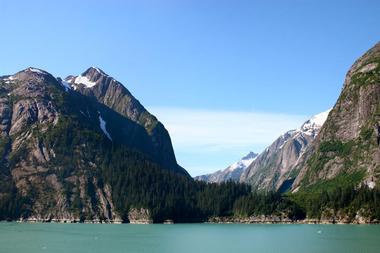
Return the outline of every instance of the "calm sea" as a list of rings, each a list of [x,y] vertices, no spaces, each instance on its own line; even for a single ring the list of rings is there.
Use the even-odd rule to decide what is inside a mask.
[[[291,253],[369,253],[380,253],[380,225],[261,225],[231,224],[186,224],[164,225],[138,225],[124,224],[120,225],[104,224],[59,224],[41,223],[37,224],[17,223],[0,223],[0,253],[30,253],[45,252],[96,253],[100,252],[109,253],[133,252],[140,253],[183,253],[192,252],[197,253],[202,252],[209,253],[216,252],[221,253],[228,252],[237,253],[241,252],[260,253],[272,252]]]

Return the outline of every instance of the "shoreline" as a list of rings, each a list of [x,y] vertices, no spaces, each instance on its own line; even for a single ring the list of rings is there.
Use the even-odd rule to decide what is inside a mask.
[[[142,222],[133,221],[135,222],[123,222],[118,220],[114,221],[96,220],[87,220],[83,221],[75,220],[60,220],[56,219],[52,220],[34,219],[10,220],[0,220],[0,223],[34,223],[46,223],[69,224],[133,224],[133,225],[137,224],[141,225],[162,224],[170,225],[173,224],[248,224],[263,224],[267,225],[274,224],[293,225],[291,224],[318,225],[379,225],[380,223],[379,221],[360,221],[362,222],[355,221],[351,222],[339,220],[321,220],[315,219],[293,220],[287,219],[283,220],[271,219],[254,219],[246,218],[218,217],[213,217],[206,221],[192,222],[173,223],[175,222],[164,222],[158,223],[146,222],[140,221]]]
[[[365,219],[362,217],[355,217],[355,219],[339,219],[335,217],[324,218],[318,219],[311,218],[307,218],[300,220],[294,220],[287,218],[276,216],[267,216],[261,215],[263,216],[241,217],[212,217],[205,223],[218,224],[308,224],[312,225],[313,224],[317,225],[330,224],[334,225],[355,224],[359,225],[360,224],[380,224],[380,222],[376,220]]]

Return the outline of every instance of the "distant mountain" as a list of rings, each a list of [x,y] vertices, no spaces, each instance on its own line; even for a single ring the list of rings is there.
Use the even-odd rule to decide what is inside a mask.
[[[240,177],[245,170],[256,158],[258,154],[254,153],[255,152],[250,152],[250,153],[243,157],[242,159],[226,168],[227,169],[217,171],[214,173],[199,176],[195,177],[196,180],[209,182],[212,183],[218,183],[225,182],[230,180],[238,182],[240,178]]]
[[[298,163],[300,158],[310,144],[317,136],[328,115],[330,110],[328,110],[312,117],[312,118],[308,120],[298,129],[288,131],[277,139],[256,158],[241,175],[240,181],[252,185],[254,189],[267,191],[274,190],[284,191],[288,189],[298,173],[295,169]]]
[[[292,186],[293,191],[318,190],[335,187],[367,185],[370,189],[379,184],[380,172],[380,150],[379,146],[380,140],[380,43],[378,43],[354,63],[347,73],[342,91],[336,103],[328,117],[318,136],[299,163],[300,172]]]

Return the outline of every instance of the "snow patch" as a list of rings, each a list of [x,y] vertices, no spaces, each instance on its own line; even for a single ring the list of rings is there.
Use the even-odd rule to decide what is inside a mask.
[[[79,76],[75,78],[74,83],[77,84],[82,84],[86,86],[86,88],[90,88],[96,85],[96,82],[93,82],[89,80],[86,76]]]
[[[239,169],[244,169],[248,167],[257,157],[257,154],[253,153],[249,153],[248,155],[244,157],[239,161],[235,163],[230,166],[229,166],[227,170],[231,172],[236,170]]]
[[[70,83],[64,80],[63,81],[62,79],[61,84],[65,89],[66,92],[68,92],[71,88],[70,84],[68,84]]]
[[[39,69],[33,68],[28,68],[29,71],[40,74],[45,74],[47,73]]]
[[[103,132],[107,137],[109,139],[112,141],[112,139],[110,135],[106,129],[106,121],[104,121],[99,112],[99,117],[100,127]]]
[[[6,83],[10,83],[9,82],[14,80],[17,79],[13,76],[8,76],[8,77],[3,79]]]
[[[314,136],[315,136],[318,131],[319,133],[320,128],[322,127],[328,116],[332,108],[330,108],[330,109],[324,112],[318,114],[314,116],[309,120],[304,123],[298,131],[299,131],[307,135]]]
[[[374,189],[376,185],[376,183],[372,181],[366,183],[369,189]]]

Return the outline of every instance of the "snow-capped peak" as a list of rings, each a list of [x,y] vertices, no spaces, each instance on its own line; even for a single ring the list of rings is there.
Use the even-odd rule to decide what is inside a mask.
[[[228,167],[228,171],[233,171],[237,169],[243,169],[247,168],[257,157],[259,155],[253,152],[251,152],[245,156],[239,161],[235,163]]]
[[[301,132],[307,135],[310,135],[315,136],[323,125],[327,118],[332,108],[331,108],[326,111],[318,114],[314,116],[303,124],[299,130]]]
[[[77,84],[83,84],[86,88],[90,88],[96,85],[96,82],[93,82],[88,79],[88,77],[84,76],[79,76],[75,78],[74,83]]]
[[[107,76],[104,71],[97,67],[90,67],[84,72],[80,75],[75,78],[73,84],[81,84],[85,86],[85,88],[90,88],[94,87],[97,83],[97,81],[100,77],[105,76]]]
[[[30,67],[26,70],[28,71],[40,74],[47,74],[47,72],[43,71],[43,70],[31,67]]]
[[[93,66],[91,67],[90,68],[90,69],[94,69],[95,70],[99,73],[103,75],[106,75],[104,71],[97,67]]]

